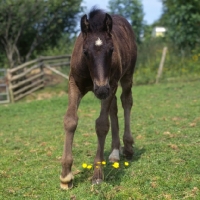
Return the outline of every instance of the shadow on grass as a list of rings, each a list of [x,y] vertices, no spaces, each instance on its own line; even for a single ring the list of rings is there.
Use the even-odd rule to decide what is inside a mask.
[[[132,159],[130,160],[128,160],[123,156],[120,157],[119,166],[121,166],[117,169],[115,169],[112,167],[112,163],[108,163],[110,164],[110,167],[104,169],[104,181],[108,183],[113,185],[114,186],[119,185],[122,179],[123,179],[126,173],[126,177],[127,175],[126,170],[130,169],[132,165],[140,159],[142,155],[143,154],[145,153],[145,149],[144,148],[140,148],[134,147],[134,155]],[[105,156],[106,154],[107,158],[110,152],[105,152]],[[125,166],[124,163],[127,162],[129,163],[129,166]],[[132,174],[128,174],[129,177]],[[128,171],[131,172],[131,170]]]
[[[143,153],[144,154],[146,150],[144,149],[146,148],[140,148],[134,147],[134,154],[132,162],[138,161],[141,157]]]
[[[110,161],[106,160],[106,166],[103,167],[104,177],[104,183],[114,186],[118,186],[126,174],[126,176],[131,176],[131,174],[127,174],[126,171],[129,170],[129,173],[132,173],[130,169],[131,169],[131,166],[141,158],[142,154],[144,154],[145,150],[144,148],[140,148],[134,147],[134,155],[132,160],[127,160],[125,157],[121,156],[120,159],[119,164],[119,168],[114,168],[112,165],[114,164],[108,162]],[[79,183],[86,182],[88,183],[86,184],[91,184],[92,177],[93,173],[93,169],[91,170],[89,170],[85,169],[87,170],[80,172],[82,173],[77,174],[74,182],[74,186],[77,187]],[[106,150],[104,154],[106,159],[108,159],[110,152]],[[129,165],[130,166],[125,166],[124,163],[128,161]]]

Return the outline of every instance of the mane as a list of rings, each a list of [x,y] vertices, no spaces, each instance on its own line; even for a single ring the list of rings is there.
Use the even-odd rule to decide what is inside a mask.
[[[96,31],[103,31],[103,22],[105,18],[105,12],[102,10],[95,7],[93,7],[89,14],[89,21],[91,30],[95,32]]]

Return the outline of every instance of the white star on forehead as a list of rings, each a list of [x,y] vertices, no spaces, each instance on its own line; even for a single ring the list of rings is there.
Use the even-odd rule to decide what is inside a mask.
[[[96,47],[97,46],[101,46],[103,44],[102,40],[98,37],[98,38],[95,42]]]

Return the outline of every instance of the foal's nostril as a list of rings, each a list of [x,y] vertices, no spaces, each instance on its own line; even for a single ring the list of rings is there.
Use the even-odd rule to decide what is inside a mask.
[[[96,93],[98,91],[99,87],[100,86],[96,85],[94,87],[94,92]]]

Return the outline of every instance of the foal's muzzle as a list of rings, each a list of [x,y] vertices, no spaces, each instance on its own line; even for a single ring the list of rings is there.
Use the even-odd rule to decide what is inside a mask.
[[[109,84],[103,85],[104,86],[99,86],[95,84],[94,87],[94,92],[97,98],[102,99],[100,100],[105,99],[109,96],[110,91],[110,87]]]

